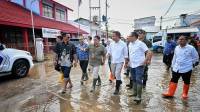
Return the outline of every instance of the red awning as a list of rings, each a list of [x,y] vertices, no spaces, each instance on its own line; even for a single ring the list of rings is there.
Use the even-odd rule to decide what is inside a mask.
[[[31,17],[30,11],[20,6],[13,3],[9,2],[5,0],[0,0],[0,24],[4,25],[8,25],[21,27],[32,28]],[[61,31],[69,33],[78,33],[78,28],[70,24],[53,20],[54,19],[50,19],[34,14],[34,24],[35,28],[41,29],[42,28],[49,28],[61,30]],[[80,34],[89,34],[81,29],[79,30]]]

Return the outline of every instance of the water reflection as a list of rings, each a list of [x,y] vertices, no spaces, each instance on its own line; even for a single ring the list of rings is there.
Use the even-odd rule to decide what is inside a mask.
[[[133,101],[133,97],[129,97],[128,94],[132,90],[127,90],[125,86],[130,80],[122,74],[123,78],[123,82],[122,86],[120,90],[120,95],[113,95],[115,85],[108,82],[108,72],[103,72],[108,70],[107,65],[101,69],[102,86],[97,88],[93,94],[89,92],[91,88],[92,80],[91,74],[89,75],[90,80],[85,82],[83,86],[80,83],[80,79],[81,75],[80,68],[73,68],[71,74],[72,81],[74,86],[72,89],[68,89],[66,94],[63,95],[59,93],[61,86],[58,82],[59,73],[53,69],[52,62],[36,63],[34,68],[30,72],[28,77],[23,79],[15,80],[8,83],[3,82],[0,86],[4,88],[11,88],[11,90],[7,89],[4,92],[1,88],[1,94],[4,99],[12,99],[13,105],[20,100],[20,103],[23,102],[20,108],[22,112],[26,110],[44,112],[108,112],[150,112],[148,111],[158,112],[167,111],[165,112],[187,111],[200,111],[200,92],[199,94],[200,88],[200,66],[195,68],[191,78],[191,82],[188,100],[181,100],[182,86],[183,83],[181,79],[179,81],[178,87],[175,94],[175,98],[167,99],[161,97],[162,92],[168,87],[171,76],[171,71],[166,71],[164,64],[162,64],[162,56],[159,54],[155,54],[153,58],[152,63],[149,67],[149,75],[146,89],[144,89],[142,102],[138,105]],[[10,107],[8,102],[7,107],[14,108],[11,110],[15,110],[15,106]],[[1,109],[7,106],[3,106],[0,104]],[[22,96],[13,96],[19,94]]]

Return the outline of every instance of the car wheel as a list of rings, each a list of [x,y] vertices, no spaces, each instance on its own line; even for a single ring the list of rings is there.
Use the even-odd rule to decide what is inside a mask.
[[[158,49],[157,47],[157,52],[160,53],[162,53],[162,48],[160,46]]]
[[[25,60],[17,60],[13,65],[12,74],[14,74],[17,78],[21,78],[26,76],[28,73],[29,69],[29,65],[27,61]]]

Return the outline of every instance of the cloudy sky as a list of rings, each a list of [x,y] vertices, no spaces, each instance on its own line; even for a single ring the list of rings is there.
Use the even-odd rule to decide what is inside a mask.
[[[133,20],[139,18],[151,16],[156,16],[156,18],[160,18],[160,16],[164,15],[164,14],[169,7],[173,0],[108,0],[109,6],[108,10],[109,24],[109,29],[115,30],[119,30],[122,34],[127,35],[132,29],[133,31],[132,25],[133,27]],[[200,12],[200,0],[176,0],[173,6],[170,11],[166,16],[167,17],[177,16],[183,13],[190,13],[196,11]],[[73,20],[77,18],[78,16],[77,12],[78,8],[77,9],[78,0],[55,0],[73,9],[74,11],[70,13],[69,18],[69,20]],[[82,3],[80,7],[80,17],[86,18],[89,19],[89,0],[82,0]],[[105,14],[105,1],[107,0],[101,0],[101,8],[102,6],[101,13],[102,15]],[[171,20],[173,21],[164,22],[164,25],[173,25],[175,22],[175,20]],[[99,0],[92,0],[92,2],[93,6],[97,5],[97,4]],[[97,14],[94,10],[93,15]],[[159,25],[159,21],[157,21],[157,25]]]

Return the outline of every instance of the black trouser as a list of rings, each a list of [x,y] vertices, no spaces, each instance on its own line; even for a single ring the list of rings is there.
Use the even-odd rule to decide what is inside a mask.
[[[146,83],[148,79],[148,65],[144,66],[144,72],[143,85],[146,86]]]
[[[109,59],[108,63],[110,71],[111,73],[111,61]]]
[[[87,73],[88,61],[89,60],[80,60],[80,66],[83,73]]]
[[[129,66],[126,70],[127,76],[129,76],[131,68]],[[131,76],[130,75],[130,77],[131,77]]]
[[[169,67],[171,67],[172,60],[173,58],[173,54],[169,54],[169,55],[164,54],[163,58],[163,62]]]
[[[182,77],[183,80],[185,84],[190,84],[190,81],[192,70],[191,71],[184,73],[180,73],[172,71],[172,75],[171,82],[178,83],[179,78]]]

